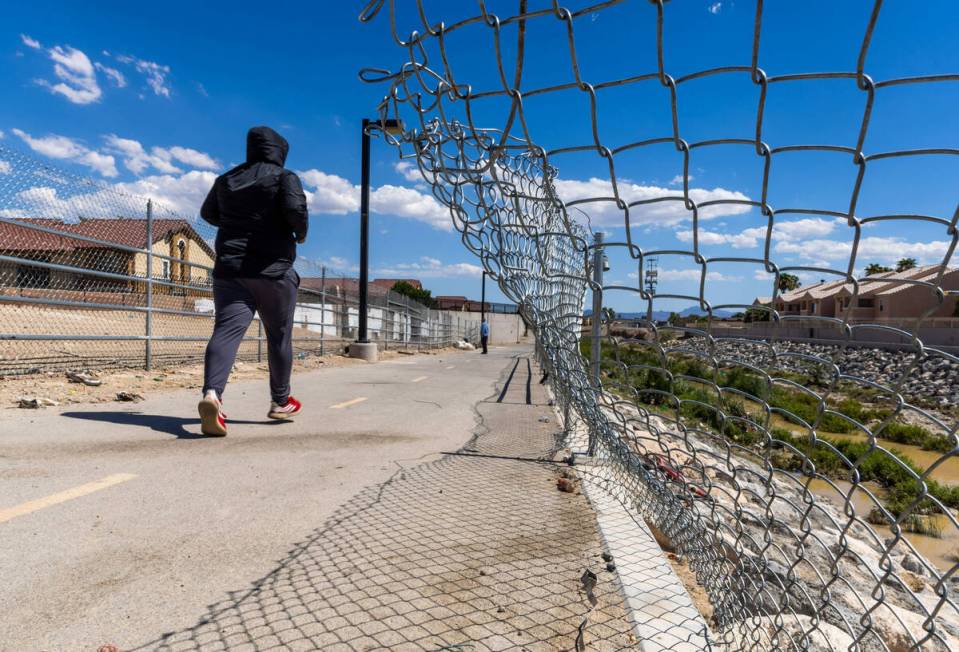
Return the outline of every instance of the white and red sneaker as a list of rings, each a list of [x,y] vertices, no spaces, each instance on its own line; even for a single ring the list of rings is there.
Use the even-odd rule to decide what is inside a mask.
[[[302,404],[291,395],[283,406],[280,405],[275,402],[271,402],[271,406],[267,416],[272,419],[283,420],[288,420],[292,419],[302,411]]]
[[[204,435],[221,437],[227,435],[226,420],[227,416],[222,409],[222,403],[218,398],[214,390],[208,390],[198,405],[198,410],[201,420],[201,431]]]

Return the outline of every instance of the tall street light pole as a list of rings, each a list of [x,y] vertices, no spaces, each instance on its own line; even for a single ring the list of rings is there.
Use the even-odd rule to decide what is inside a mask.
[[[389,134],[397,134],[402,132],[402,123],[397,119],[373,120],[364,118],[362,122],[361,135],[361,192],[360,215],[360,261],[359,294],[358,338],[350,347],[350,356],[364,359],[370,362],[375,362],[377,358],[377,344],[370,342],[368,334],[368,295],[369,273],[369,208],[370,186],[370,128],[378,128]]]

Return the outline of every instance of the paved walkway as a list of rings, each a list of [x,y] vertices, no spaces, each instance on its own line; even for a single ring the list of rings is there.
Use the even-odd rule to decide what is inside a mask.
[[[311,409],[293,425],[263,426],[262,382],[233,385],[227,396],[234,429],[226,440],[197,439],[191,393],[173,393],[117,410],[98,406],[31,413],[4,411],[0,420],[0,509],[33,505],[0,524],[0,572],[6,583],[0,615],[0,640],[13,649],[88,650],[110,642],[121,650],[271,649],[376,650],[574,650],[579,636],[591,651],[638,648],[617,575],[605,570],[604,545],[586,497],[556,490],[558,467],[547,462],[558,447],[558,427],[527,350],[499,348],[484,357],[475,352],[442,356],[420,356],[372,366],[337,369],[297,377],[295,388]],[[587,568],[597,575],[595,587],[587,593],[581,580]]]

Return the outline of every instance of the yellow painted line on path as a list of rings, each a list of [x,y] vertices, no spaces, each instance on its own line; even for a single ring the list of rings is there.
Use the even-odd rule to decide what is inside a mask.
[[[367,397],[360,397],[330,406],[330,409],[340,409],[348,407],[362,402],[367,400]]]
[[[421,376],[419,377],[415,378],[410,382],[414,383],[417,383],[422,381],[428,378],[428,376]]]
[[[23,503],[16,506],[0,510],[0,524],[16,517],[21,516],[77,498],[81,497],[123,482],[136,478],[136,474],[122,473],[107,476],[99,480],[81,485],[41,498]]]

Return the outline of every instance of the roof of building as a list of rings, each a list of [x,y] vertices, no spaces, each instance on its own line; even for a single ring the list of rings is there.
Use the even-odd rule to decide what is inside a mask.
[[[916,287],[916,283],[908,283],[903,281],[914,281],[933,282],[943,265],[927,265],[900,272],[890,271],[864,277],[858,280],[858,296],[889,295],[899,292],[911,287]],[[836,295],[853,295],[854,285],[844,279],[831,281],[825,281],[806,287],[801,287],[780,295],[775,299],[784,303],[793,303],[802,299],[819,300]],[[946,289],[959,289],[959,268],[947,268],[943,277],[951,280]],[[758,297],[754,302],[763,305],[768,304],[773,300],[768,297]]]
[[[60,220],[47,218],[24,218],[16,221],[57,230],[66,234],[74,234],[105,241],[123,246],[144,249],[147,243],[147,224],[145,219],[125,218],[83,218],[78,222],[64,222]],[[0,239],[5,250],[38,252],[49,251],[72,251],[82,249],[111,249],[111,245],[88,242],[63,235],[49,233],[11,222],[0,222]],[[158,242],[177,232],[187,232],[211,257],[215,254],[209,244],[202,239],[187,219],[153,219],[153,243]]]
[[[390,290],[396,283],[403,282],[407,283],[418,289],[423,289],[421,281],[417,279],[409,278],[388,278],[384,279],[374,279],[371,284],[385,287]]]

